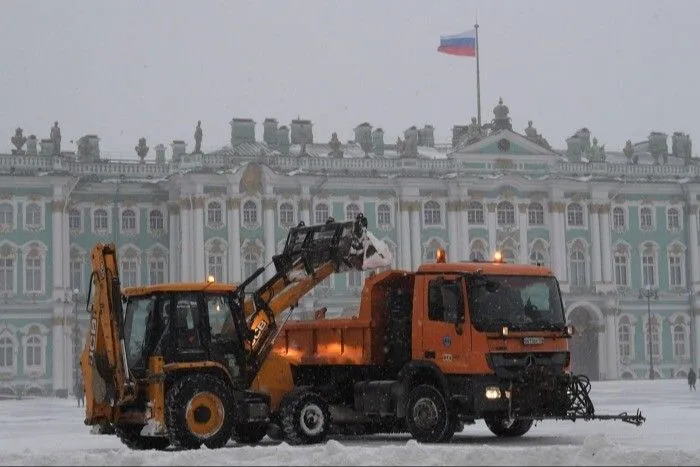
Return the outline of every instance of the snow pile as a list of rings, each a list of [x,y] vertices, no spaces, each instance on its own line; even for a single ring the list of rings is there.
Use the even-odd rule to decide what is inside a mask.
[[[700,424],[700,392],[690,392],[684,379],[673,380],[593,382],[592,398],[600,415],[640,409],[647,420],[641,427],[610,421],[546,421],[537,423],[529,433],[518,439],[500,439],[493,436],[480,421],[456,435],[451,443],[443,445],[419,444],[406,435],[376,435],[369,437],[341,437],[316,446],[295,447],[265,439],[262,446],[239,446],[232,442],[224,449],[210,450],[204,447],[196,451],[133,451],[123,446],[114,435],[90,435],[90,429],[82,423],[84,413],[71,399],[0,400],[0,464],[5,465],[321,465],[646,465],[700,465],[700,450],[697,443],[697,428]]]

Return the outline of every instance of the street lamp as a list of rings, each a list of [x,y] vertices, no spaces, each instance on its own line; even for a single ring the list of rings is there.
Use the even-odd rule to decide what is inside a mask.
[[[80,335],[78,319],[78,306],[79,290],[77,287],[73,292],[72,299],[73,297],[74,311],[74,325],[73,352],[74,362],[73,375],[74,391],[76,391],[80,382],[79,379],[79,341]]]
[[[639,299],[646,299],[647,303],[648,315],[648,321],[647,325],[649,361],[649,379],[654,380],[653,357],[652,346],[651,313],[650,302],[652,298],[658,301],[658,291],[652,288],[651,284],[647,284],[644,288],[640,288],[639,293]]]

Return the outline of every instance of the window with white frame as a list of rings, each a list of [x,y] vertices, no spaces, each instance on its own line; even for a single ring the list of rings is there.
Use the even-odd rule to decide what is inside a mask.
[[[626,220],[625,213],[622,207],[614,207],[613,210],[613,229],[618,231],[622,231],[626,229]]]
[[[572,249],[570,256],[570,281],[572,286],[580,287],[588,285],[587,269],[586,264],[586,258],[584,252],[580,249]]]
[[[223,275],[224,269],[224,257],[222,253],[216,252],[212,252],[208,254],[207,262],[208,268],[207,266],[208,275],[213,275],[217,282],[222,282],[224,279]]]
[[[8,294],[14,291],[15,266],[15,262],[14,258],[10,257],[0,257],[0,293]]]
[[[430,200],[430,201],[425,202],[423,209],[424,221],[424,225],[429,226],[439,225],[442,223],[441,216],[441,207],[439,202]]]
[[[324,203],[320,203],[315,206],[315,224],[321,224],[325,223],[330,216],[330,212],[328,204]]]
[[[108,215],[106,209],[98,209],[93,212],[93,231],[107,231],[109,227],[108,220]]]
[[[31,335],[26,339],[25,352],[25,367],[41,367],[43,358],[43,348],[40,336],[36,335]]]
[[[646,287],[647,286],[655,286],[656,282],[656,256],[653,251],[645,250],[642,254],[641,260],[642,266],[642,285]]]
[[[640,211],[640,229],[645,230],[649,230],[653,229],[654,224],[653,213],[652,209],[649,207],[643,207]]]
[[[0,226],[10,226],[14,225],[14,212],[13,205],[9,203],[0,203]]]
[[[33,202],[26,205],[25,212],[26,217],[25,220],[25,225],[29,227],[39,227],[42,225],[41,218],[41,208],[39,204]]]
[[[247,200],[243,206],[243,223],[247,225],[258,225],[258,211],[257,204],[252,200]]]
[[[122,212],[121,221],[121,228],[122,232],[129,233],[135,233],[137,230],[137,217],[136,212],[132,209],[127,209]]]
[[[567,206],[567,222],[568,226],[580,227],[584,226],[584,215],[583,208],[580,204],[576,203],[572,203]]]
[[[355,270],[351,270],[347,272],[347,283],[349,289],[358,289],[362,288],[364,279],[362,271]]]
[[[139,270],[139,264],[137,258],[126,258],[121,260],[121,265],[120,278],[122,287],[131,287],[139,285],[138,274]]]
[[[377,222],[378,226],[383,226],[385,227],[391,225],[391,208],[387,203],[383,203],[378,205],[377,210]]]
[[[660,328],[659,323],[656,317],[652,315],[650,323],[647,319],[647,327],[651,326],[651,356],[654,358],[659,358],[661,355],[661,345]],[[646,356],[648,357],[650,356],[650,352],[648,339],[645,340]],[[649,332],[649,328],[647,328],[647,332]]]
[[[161,284],[166,282],[166,278],[165,274],[166,270],[166,261],[162,258],[149,258],[149,284],[153,285],[157,284]]]
[[[687,358],[688,354],[687,337],[687,329],[684,322],[682,318],[678,318],[675,323],[673,327],[673,343],[674,359],[682,359]]]
[[[14,357],[15,349],[13,340],[9,336],[5,335],[0,338],[0,370],[4,370],[6,371],[14,367]]]
[[[497,204],[497,222],[499,226],[511,226],[515,224],[515,212],[513,204],[508,201],[503,201]]]
[[[223,215],[222,204],[217,201],[210,201],[207,206],[207,225],[211,227],[217,227],[223,225]]]
[[[535,249],[534,248],[530,255],[530,264],[533,265],[545,265],[545,256],[543,252]]]
[[[249,250],[244,253],[243,260],[243,271],[244,277],[248,277],[252,276],[255,271],[260,267],[260,255],[256,252],[249,249]],[[251,286],[256,287],[260,287],[262,279],[259,275]]]
[[[70,260],[69,271],[70,269],[70,286],[71,290],[83,290],[83,266],[84,260],[82,259],[75,258]]]
[[[669,287],[681,287],[684,285],[683,264],[683,255],[678,252],[669,252],[668,256],[669,266]]]
[[[516,255],[515,250],[514,250],[510,248],[504,248],[502,251],[502,258],[503,262],[511,264],[513,264],[517,263],[517,259]]]
[[[469,225],[484,225],[484,211],[483,204],[475,201],[470,201],[467,206],[467,221]]]
[[[354,221],[359,213],[360,213],[360,209],[358,205],[354,203],[349,203],[346,207],[345,211],[346,221]]]
[[[484,242],[481,240],[475,240],[471,245],[469,257],[470,261],[486,261],[486,253],[487,249]]]
[[[544,209],[542,204],[538,202],[531,202],[528,207],[528,224],[531,226],[544,226]]]
[[[681,227],[680,216],[678,208],[670,208],[667,212],[667,229],[673,231],[678,231]]]
[[[618,286],[624,287],[628,286],[629,264],[629,254],[625,248],[620,248],[614,252],[614,272],[615,284]]]
[[[42,265],[42,257],[35,253],[30,253],[25,260],[25,288],[28,293],[39,293],[43,290]]]
[[[74,231],[80,231],[82,227],[82,220],[81,213],[79,209],[71,209],[69,212],[69,230]]]
[[[279,205],[279,214],[280,224],[286,227],[290,227],[294,225],[294,209],[291,203],[286,202]]]
[[[152,209],[149,214],[149,231],[164,231],[164,216],[161,210],[157,209]]]
[[[443,248],[443,246],[438,239],[431,239],[425,247],[424,250],[424,261],[427,263],[432,263],[436,261],[437,253],[438,249]]]
[[[620,357],[623,361],[630,362],[634,357],[633,355],[634,329],[628,317],[620,317],[618,328],[618,334]]]

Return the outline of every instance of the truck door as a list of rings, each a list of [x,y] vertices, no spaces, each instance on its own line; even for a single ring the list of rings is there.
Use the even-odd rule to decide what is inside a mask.
[[[444,371],[448,373],[465,373],[468,362],[467,344],[469,337],[465,322],[464,280],[460,277],[437,276],[427,279],[423,322],[422,327],[422,359],[433,361]]]

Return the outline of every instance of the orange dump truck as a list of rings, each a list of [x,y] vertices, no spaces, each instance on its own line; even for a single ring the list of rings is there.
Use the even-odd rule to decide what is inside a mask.
[[[559,285],[551,270],[540,266],[507,264],[498,262],[445,262],[444,251],[439,250],[437,263],[423,265],[415,272],[394,270],[377,273],[366,279],[361,297],[358,315],[349,318],[286,322],[275,342],[274,355],[289,362],[289,372],[277,371],[274,376],[280,386],[289,385],[315,399],[310,411],[298,414],[309,436],[331,431],[371,433],[384,432],[409,432],[415,439],[425,442],[446,442],[465,425],[482,418],[494,435],[509,437],[525,435],[537,419],[616,419],[639,425],[645,420],[637,410],[637,414],[597,415],[589,396],[590,384],[585,376],[571,374],[568,341],[574,329],[566,325]],[[259,377],[262,387],[267,377],[270,389],[272,376],[264,372]]]

